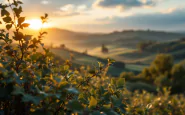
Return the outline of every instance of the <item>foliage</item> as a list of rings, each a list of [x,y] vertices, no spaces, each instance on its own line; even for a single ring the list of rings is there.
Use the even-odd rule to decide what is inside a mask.
[[[131,80],[135,75],[131,72],[122,72],[120,75],[121,78],[125,78],[125,80]]]
[[[172,67],[174,62],[173,61],[173,57],[170,55],[158,54],[160,55],[157,55],[155,60],[154,60],[152,64],[155,68],[158,73],[161,74],[165,74],[165,72],[170,71]]]
[[[43,36],[48,33],[41,30],[36,38],[35,36],[24,34],[23,29],[30,25],[24,22],[26,18],[21,16],[22,10],[21,3],[23,2],[14,0],[6,4],[0,4],[1,12],[1,16],[6,29],[1,30],[0,39],[2,43],[0,46],[0,92],[0,114],[11,115],[69,115],[74,114],[93,115],[108,114],[106,115],[128,114],[149,114],[153,113],[160,114],[176,114],[183,115],[185,111],[183,110],[185,101],[183,99],[172,96],[166,95],[160,97],[162,106],[157,104],[160,102],[154,100],[159,99],[151,94],[130,94],[125,88],[125,78],[110,78],[105,75],[105,73],[110,65],[115,61],[108,59],[108,64],[106,65],[99,63],[99,66],[95,68],[95,70],[90,72],[82,67],[78,71],[70,69],[72,64],[67,59],[64,64],[62,64],[56,61],[53,55],[48,49],[44,48],[44,44],[42,42]],[[46,13],[41,19],[43,23],[47,22],[48,16]],[[42,48],[42,52],[39,52],[38,48]],[[142,99],[144,102],[139,102],[138,99]],[[148,105],[150,103],[153,109]],[[173,74],[177,74],[177,72],[173,72]],[[171,101],[171,104],[166,103]],[[9,14],[11,10],[12,15]],[[9,34],[13,32],[12,36]],[[179,103],[176,103],[178,99]]]
[[[147,50],[146,49],[147,47],[156,43],[157,42],[151,41],[144,41],[146,42],[141,42],[137,44],[137,48],[141,51]]]
[[[184,95],[176,95],[170,96],[170,92],[168,89],[164,88],[163,90],[163,94],[161,93],[160,93],[156,96],[153,94],[148,93],[145,91],[141,92],[143,93],[134,92],[134,94],[126,92],[125,95],[125,96],[128,100],[128,104],[129,102],[127,109],[126,108],[127,112],[126,115],[183,115],[185,111],[184,109],[185,105]]]
[[[104,53],[108,53],[109,51],[107,47],[103,44],[102,45],[101,52]]]
[[[149,68],[145,68],[139,76],[142,77],[143,77],[144,81],[145,81],[151,84],[154,84],[160,87],[172,87],[171,92],[173,93],[184,93],[185,91],[184,87],[185,77],[185,69],[182,65],[178,64],[174,65],[173,59],[171,55],[164,54],[161,54],[157,55],[155,60],[154,60]]]

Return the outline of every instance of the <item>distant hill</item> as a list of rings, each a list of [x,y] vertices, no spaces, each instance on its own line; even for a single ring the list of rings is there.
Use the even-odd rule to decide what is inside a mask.
[[[44,40],[44,43],[48,46],[52,45],[57,47],[63,44],[68,48],[73,50],[75,51],[82,52],[87,51],[90,55],[98,57],[105,58],[110,57],[115,59],[118,61],[126,63],[131,65],[127,65],[128,68],[134,68],[140,70],[146,66],[141,66],[144,65],[149,65],[158,53],[169,53],[173,55],[175,59],[176,63],[182,60],[185,56],[184,54],[185,48],[184,42],[180,41],[180,39],[185,38],[185,34],[181,33],[170,32],[154,31],[137,30],[137,31],[130,30],[122,31],[116,31],[109,33],[90,33],[74,32],[69,30],[53,28],[52,28],[45,30],[49,33],[48,34]],[[145,51],[141,52],[138,51],[137,44],[142,42],[146,42],[147,41],[152,41],[157,42],[154,44],[149,46]],[[109,51],[110,52],[105,54],[101,52],[101,47],[103,43],[107,47]],[[35,35],[34,31],[27,31],[30,33],[34,33]]]
[[[98,47],[102,45],[102,44],[111,45],[113,46],[111,47],[126,47],[135,48],[135,47],[137,43],[142,41],[149,40],[161,42],[163,42],[180,39],[181,38],[184,36],[183,34],[166,32],[154,31],[146,31],[142,30],[134,31],[130,30],[124,31],[119,31],[121,32],[116,31],[109,33],[87,33],[75,32],[68,30],[54,28],[50,28],[45,31],[48,31],[48,34],[44,40],[44,41],[46,45],[50,45],[52,42],[55,46],[59,46],[60,44],[64,44],[69,47],[73,48],[77,50],[81,50],[81,51],[89,48],[90,49]]]
[[[56,55],[58,56],[56,57],[61,57],[62,60],[71,60],[73,65],[73,66],[77,65],[75,66],[85,66],[85,67],[89,66],[93,69],[95,68],[93,67],[98,67],[98,62],[100,62],[104,64],[107,64],[107,59],[97,57],[82,53],[74,51],[69,49],[57,48],[52,48],[51,51]],[[120,72],[126,72],[124,71],[130,72],[128,71],[132,72],[136,73],[136,74],[140,72],[140,70],[137,70],[133,68],[134,69],[126,68],[130,65],[128,64],[126,64],[122,62],[117,61],[109,68],[108,75],[109,75],[117,77],[118,76],[122,73]],[[70,57],[70,56],[73,55],[73,58],[72,61]]]

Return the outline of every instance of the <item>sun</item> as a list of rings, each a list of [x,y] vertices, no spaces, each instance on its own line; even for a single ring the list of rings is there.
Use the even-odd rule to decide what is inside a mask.
[[[46,28],[50,26],[46,23],[44,24],[41,23],[43,22],[39,19],[29,19],[31,20],[26,20],[25,22],[30,24],[29,27],[30,28],[36,30],[38,30],[42,28]]]

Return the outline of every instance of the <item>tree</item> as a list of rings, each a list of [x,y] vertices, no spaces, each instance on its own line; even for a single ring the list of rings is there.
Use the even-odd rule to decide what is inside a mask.
[[[133,79],[135,75],[133,74],[135,73],[129,72],[122,72],[120,75],[121,78],[125,78],[126,81],[129,80]]]
[[[156,43],[155,41],[150,41],[152,40],[149,41],[141,42],[137,44],[137,48],[139,49],[139,51],[143,52],[142,51],[146,50],[147,47]]]
[[[65,44],[61,44],[60,47],[62,49],[66,48]]]
[[[137,49],[138,47],[139,51],[144,51],[145,47],[146,49],[146,44],[143,42],[141,42],[137,44]]]
[[[152,63],[152,65],[156,70],[159,74],[165,74],[165,72],[170,72],[173,66],[174,62],[173,61],[173,57],[171,55],[165,54],[161,54],[157,55],[155,59]]]
[[[174,65],[171,71],[171,73],[172,79],[171,77],[172,83],[172,94],[175,93],[180,93],[184,92],[185,94],[185,67],[184,69],[183,65],[179,64],[175,64],[177,65]]]
[[[102,45],[102,53],[108,53],[109,51],[107,47],[103,44]]]
[[[88,54],[88,50],[87,49],[81,53],[87,55]]]
[[[162,86],[169,86],[170,82],[170,80],[169,80],[171,76],[171,70],[173,66],[173,59],[171,55],[162,54],[158,54],[160,55],[157,55],[153,62],[151,63],[150,67],[143,69],[143,70],[140,76],[142,76],[146,82]]]

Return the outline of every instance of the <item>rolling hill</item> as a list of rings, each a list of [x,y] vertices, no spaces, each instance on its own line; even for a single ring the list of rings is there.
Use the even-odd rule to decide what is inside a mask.
[[[48,34],[44,40],[45,45],[49,46],[52,45],[55,47],[59,47],[62,43],[63,44],[69,49],[73,50],[76,58],[75,63],[79,64],[90,64],[98,62],[98,58],[105,58],[109,57],[114,59],[119,62],[123,62],[126,63],[126,69],[136,71],[140,71],[144,68],[146,67],[153,61],[157,54],[162,53],[166,53],[171,54],[174,56],[175,62],[179,62],[184,60],[185,56],[185,42],[181,40],[183,39],[185,35],[182,33],[163,32],[159,31],[149,31],[139,30],[135,31],[131,30],[123,31],[117,32],[119,31],[115,31],[111,33],[83,33],[60,29],[54,28],[49,28],[51,29],[47,29],[48,33]],[[145,42],[147,41],[151,41],[155,42],[155,43],[149,46],[143,51],[139,51],[137,47],[138,43]],[[63,58],[66,56],[69,56],[69,51],[56,50],[57,48],[56,49],[52,51]],[[110,53],[102,53],[101,51],[101,47],[103,43],[108,49]],[[88,57],[87,55],[83,55],[78,52],[83,52],[86,50],[88,53]],[[119,73],[124,70],[116,68],[118,69],[115,69],[120,71],[114,73]],[[30,33],[34,33],[34,31],[27,31]]]

